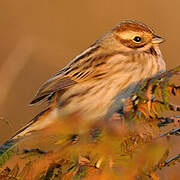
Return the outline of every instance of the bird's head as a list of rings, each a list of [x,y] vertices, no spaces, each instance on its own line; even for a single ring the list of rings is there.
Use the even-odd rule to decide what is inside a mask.
[[[129,52],[145,51],[152,47],[157,47],[160,43],[164,41],[164,39],[154,34],[153,30],[151,28],[144,24],[136,21],[130,20],[126,21],[123,21],[116,26],[115,27],[111,32],[112,33],[107,34],[107,40],[109,35],[110,38],[111,36],[111,41],[110,41],[113,48],[120,51]],[[113,38],[113,42],[112,39],[112,37]]]

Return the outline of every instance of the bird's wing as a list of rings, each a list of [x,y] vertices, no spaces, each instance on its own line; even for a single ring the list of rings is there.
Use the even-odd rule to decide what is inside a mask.
[[[72,86],[77,83],[87,80],[90,76],[91,75],[95,72],[95,68],[87,67],[88,66],[83,66],[80,64],[77,64],[68,66],[61,70],[55,75],[44,83],[40,88],[33,99],[30,103],[32,105],[41,101],[58,91],[63,90]]]
[[[66,88],[75,84],[76,84],[76,81],[73,80],[69,77],[65,77],[61,74],[60,74],[58,75],[57,75],[45,82],[40,88],[33,99],[30,103],[32,105],[38,102],[43,100],[47,97],[53,93]]]
[[[91,56],[97,49],[98,51],[99,46],[92,46],[94,47],[90,47],[79,55],[74,58],[66,67],[61,70],[50,79],[47,81],[42,85],[33,99],[30,104],[32,105],[48,97],[55,92],[62,90],[71,86],[79,82],[81,82],[87,79],[91,73],[92,74],[95,71],[95,67],[92,68],[93,64],[89,62],[93,62],[96,58],[97,60],[99,56]]]

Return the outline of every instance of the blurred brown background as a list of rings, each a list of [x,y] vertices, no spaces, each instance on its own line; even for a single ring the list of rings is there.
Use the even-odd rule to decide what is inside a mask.
[[[21,127],[35,115],[41,109],[38,107],[28,107],[28,103],[31,99],[41,84],[60,69],[70,60],[80,52],[85,49],[103,33],[107,31],[120,21],[126,19],[136,19],[150,25],[154,29],[156,33],[166,38],[166,42],[161,47],[165,59],[167,63],[167,67],[170,68],[178,65],[180,57],[180,49],[179,45],[180,39],[180,9],[180,0],[175,0],[171,1],[167,0],[106,0],[77,0],[73,1],[61,0],[0,0],[0,115],[10,122],[13,128],[10,128],[4,121],[0,121],[0,142],[2,142],[14,133],[17,129]]]

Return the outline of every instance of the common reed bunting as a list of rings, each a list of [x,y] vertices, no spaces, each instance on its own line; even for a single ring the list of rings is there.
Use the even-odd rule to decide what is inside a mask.
[[[16,139],[18,137],[26,135],[35,130],[42,129],[52,122],[53,117],[61,117],[77,113],[86,121],[96,121],[108,118],[112,116],[112,114],[122,109],[124,100],[125,99],[130,96],[137,86],[138,83],[145,79],[156,75],[165,71],[166,67],[159,46],[163,39],[155,34],[147,25],[136,21],[129,20],[127,21],[122,21],[111,30],[106,33],[93,44],[79,55],[77,56],[55,75],[43,84],[30,104],[32,105],[42,101],[48,100],[49,104],[49,108],[41,113],[26,126],[19,131],[17,133],[12,139]]]

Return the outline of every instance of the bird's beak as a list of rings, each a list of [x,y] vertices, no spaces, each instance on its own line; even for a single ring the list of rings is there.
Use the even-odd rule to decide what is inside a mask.
[[[164,42],[165,39],[156,35],[155,34],[152,40],[152,43],[155,44],[159,44],[163,42]]]

